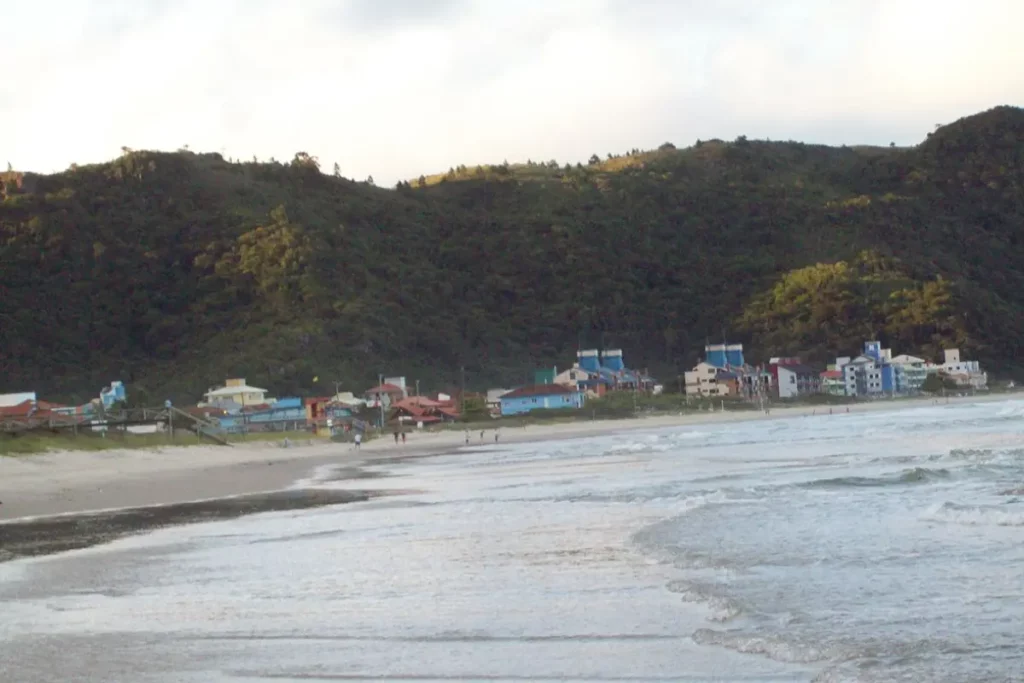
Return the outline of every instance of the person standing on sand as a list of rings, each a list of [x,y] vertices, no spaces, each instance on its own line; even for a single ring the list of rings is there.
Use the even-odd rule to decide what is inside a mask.
[[[480,438],[481,442],[484,440],[485,430],[481,430],[480,434]]]
[[[468,429],[466,430],[465,431],[465,444],[469,446],[470,438],[470,437]]]
[[[362,439],[362,433],[357,432],[354,437],[354,447],[356,450],[360,450],[361,443]]]
[[[393,435],[395,444],[398,444],[399,440],[399,432],[396,430]]]
[[[499,439],[499,430],[497,429],[495,429],[494,435],[494,439],[495,443],[497,443]]]
[[[401,434],[401,441],[403,445],[406,443],[406,433],[403,431]]]

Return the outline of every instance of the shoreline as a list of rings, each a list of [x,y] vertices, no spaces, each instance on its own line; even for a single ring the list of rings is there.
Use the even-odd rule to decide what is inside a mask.
[[[846,413],[844,405],[830,417],[825,406],[776,407],[769,414],[748,410],[499,428],[501,438],[495,445],[492,428],[481,442],[478,431],[472,433],[467,447],[463,430],[409,433],[408,443],[396,445],[385,437],[366,442],[358,452],[348,444],[327,443],[289,448],[264,444],[229,449],[215,446],[173,447],[161,449],[64,452],[0,458],[0,562],[93,546],[162,527],[231,518],[258,513],[365,501],[399,492],[385,489],[360,490],[356,487],[340,490],[318,487],[319,483],[384,476],[366,471],[366,467],[454,453],[465,447],[479,453],[479,448],[543,441],[581,438],[633,431],[798,417],[837,418]],[[934,399],[908,399],[849,405],[850,413],[896,411],[937,406]],[[1014,394],[948,399],[948,405],[1014,400]],[[318,480],[316,473],[330,473]]]

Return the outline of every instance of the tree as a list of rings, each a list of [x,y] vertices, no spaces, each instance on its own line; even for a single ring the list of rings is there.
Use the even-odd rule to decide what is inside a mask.
[[[922,384],[921,389],[924,392],[934,394],[940,393],[944,391],[956,391],[959,387],[953,379],[942,373],[930,373]]]
[[[670,142],[666,142],[659,146],[658,151],[670,151],[676,149],[675,145]]]
[[[367,177],[366,183],[371,186],[375,184],[374,181],[372,174]]]
[[[600,163],[600,159],[597,154],[593,154],[588,160],[588,164],[593,165]]]
[[[296,167],[314,169],[318,171],[320,170],[320,164],[318,158],[302,151],[296,153],[291,164]]]
[[[336,178],[340,177],[340,167],[339,165],[336,161],[333,165],[333,176]]]

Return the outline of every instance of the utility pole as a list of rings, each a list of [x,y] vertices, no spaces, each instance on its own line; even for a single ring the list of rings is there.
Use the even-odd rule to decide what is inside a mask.
[[[466,405],[465,396],[465,370],[464,366],[460,366],[461,386],[460,392],[461,394],[461,410],[460,412],[464,419],[465,416],[465,403]]]

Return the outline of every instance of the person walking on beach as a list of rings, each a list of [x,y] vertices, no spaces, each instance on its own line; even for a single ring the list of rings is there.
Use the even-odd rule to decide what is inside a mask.
[[[403,431],[401,434],[401,441],[403,445],[406,443],[406,433]]]
[[[399,440],[399,432],[396,430],[393,435],[395,444],[398,444]]]
[[[465,430],[465,444],[469,446],[470,440],[469,429]]]
[[[485,430],[481,430],[480,434],[480,438],[481,442],[484,440]]]
[[[362,439],[362,433],[357,432],[354,437],[354,447],[356,450],[360,450],[361,443]]]
[[[495,429],[494,435],[494,439],[495,443],[497,443],[499,439],[499,430],[497,429]]]

